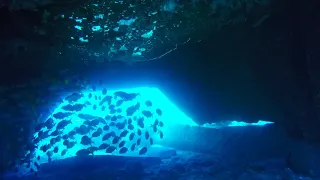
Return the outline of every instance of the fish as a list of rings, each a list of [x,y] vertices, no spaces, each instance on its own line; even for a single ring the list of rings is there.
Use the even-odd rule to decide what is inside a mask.
[[[117,115],[117,119],[120,120],[125,118],[125,117],[121,115]]]
[[[138,147],[141,143],[141,138],[140,138],[138,139],[137,140],[136,145],[138,145]]]
[[[93,105],[93,110],[96,110],[97,109],[97,105]]]
[[[126,122],[117,122],[116,125],[117,129],[120,130],[124,129],[126,126]]]
[[[87,149],[80,149],[82,150],[78,150],[76,153],[77,156],[88,156],[91,152]]]
[[[120,133],[119,137],[122,138],[126,137],[129,132],[128,130],[124,130]]]
[[[153,139],[151,138],[148,140],[150,141],[150,145],[153,145]]]
[[[59,148],[57,147],[59,146],[56,146],[53,151],[54,153],[58,153]]]
[[[60,140],[62,139],[60,135],[56,137],[55,138],[56,142],[62,141]]]
[[[158,126],[159,122],[159,120],[157,119],[155,119],[153,126]]]
[[[136,146],[136,143],[133,143],[130,148],[131,151],[134,151]]]
[[[105,111],[106,107],[104,106],[102,106],[101,109],[101,111]]]
[[[49,144],[48,144],[41,146],[40,149],[41,150],[44,152],[48,152],[46,151],[51,148],[51,145]]]
[[[132,124],[132,119],[130,117],[127,122],[128,124]]]
[[[123,154],[127,152],[128,150],[128,148],[127,147],[123,147],[119,150],[119,154]]]
[[[71,142],[73,141],[69,142],[68,146],[66,147],[69,149],[71,149],[73,147],[75,147],[73,146],[77,144],[77,142]]]
[[[85,125],[81,125],[81,126],[75,129],[76,133],[82,135],[88,134],[90,132],[90,128]]]
[[[157,126],[153,125],[152,126],[153,130],[155,133],[159,130],[157,130]]]
[[[102,140],[105,141],[111,138],[111,137],[115,137],[116,136],[114,132],[110,132],[108,133],[107,133],[103,136]]]
[[[105,88],[103,88],[102,93],[102,95],[106,95],[107,93],[107,89]]]
[[[142,113],[145,117],[149,118],[153,116],[152,112],[147,110],[143,110]]]
[[[109,110],[115,109],[115,105],[111,104],[110,106],[109,104],[109,108],[108,106]]]
[[[137,102],[135,105],[135,107],[137,110],[140,109],[141,105],[140,102]]]
[[[143,155],[147,153],[148,150],[147,147],[143,147],[141,150],[140,148],[139,155]]]
[[[53,119],[52,118],[48,118],[44,124],[46,128],[47,126],[47,129],[52,129],[54,126]]]
[[[140,93],[127,93],[123,91],[118,91],[114,93],[115,98],[116,97],[119,97],[124,100],[127,101],[131,101],[135,99],[139,94]]]
[[[134,139],[135,135],[135,134],[136,133],[132,132],[129,137],[129,140],[132,141]]]
[[[57,119],[64,119],[72,115],[74,113],[63,112],[60,112],[53,114],[53,117]]]
[[[38,137],[34,139],[33,139],[32,143],[36,144],[40,142],[42,140],[40,139],[42,138]]]
[[[69,103],[78,101],[79,99],[83,97],[83,94],[79,93],[72,93],[72,94],[66,97],[65,100],[69,102]]]
[[[158,108],[156,109],[156,113],[158,116],[162,116],[162,110]]]
[[[111,116],[109,115],[110,114],[106,115],[104,119],[107,121],[111,120]]]
[[[115,136],[112,141],[112,144],[117,144],[119,142],[121,138],[117,136]]]
[[[69,140],[67,138],[65,141],[64,139],[63,145],[67,146],[69,144]]]
[[[68,133],[69,138],[72,138],[76,133],[76,131],[74,130],[73,130]]]
[[[94,151],[95,152],[100,149],[97,147],[92,146],[86,149],[90,152],[90,154],[94,155]]]
[[[66,154],[67,150],[68,149],[65,149],[61,152],[61,156],[64,156]]]
[[[90,145],[92,143],[91,139],[87,136],[86,135],[81,138],[81,142],[80,143],[84,145]]]
[[[103,117],[99,117],[97,118],[99,122],[103,124],[107,124],[106,119],[102,118]]]
[[[132,124],[128,124],[128,127],[126,127],[130,130],[134,130],[134,126]]]
[[[42,136],[44,132],[42,131],[38,131],[38,137],[41,137]]]
[[[116,106],[118,107],[122,105],[124,101],[125,100],[121,99],[116,102]]]
[[[70,104],[63,106],[60,108],[66,111],[77,111],[78,112],[82,110],[86,105],[84,104],[75,104],[73,105]]]
[[[50,132],[50,136],[56,136],[60,134],[60,129],[57,129],[51,133]]]
[[[89,93],[88,95],[88,99],[91,99],[92,97],[92,93]]]
[[[93,133],[92,136],[93,137],[99,137],[102,133],[102,129],[101,128],[97,128],[99,129]]]
[[[145,131],[145,139],[148,140],[150,136],[149,132],[147,131]]]
[[[119,148],[123,147],[124,146],[126,142],[125,141],[121,141],[118,146],[119,146]]]
[[[66,140],[69,139],[69,135],[67,134],[66,134],[62,136],[62,139]]]
[[[105,103],[107,102],[109,106],[110,106],[112,98],[112,96],[105,96],[104,99],[103,97],[99,103],[99,106],[101,106]]]
[[[97,118],[98,117],[91,115],[87,114],[83,114],[82,113],[78,114],[78,117],[85,120],[89,120]]]
[[[146,102],[145,100],[145,104],[147,107],[151,107],[152,106],[152,102],[150,100],[147,100]]]
[[[50,129],[49,129],[45,131],[43,131],[41,138],[44,138],[42,139],[49,137],[49,135]]]
[[[163,132],[161,131],[159,131],[160,138],[163,139]]]
[[[63,129],[69,124],[71,124],[71,121],[69,120],[63,120],[61,121],[57,124],[56,129]]]
[[[87,107],[88,106],[92,105],[92,103],[88,101],[84,101],[86,102],[84,103]]]
[[[161,120],[159,123],[160,128],[161,127],[165,126],[164,125],[164,124]]]
[[[108,148],[110,146],[106,143],[104,143],[100,145],[99,148],[100,150]]]
[[[100,121],[100,119],[96,119],[89,121],[85,121],[84,124],[87,125],[95,127],[95,126],[99,125]]]
[[[142,132],[139,128],[137,132],[140,137],[142,134]]]
[[[116,149],[116,147],[114,146],[110,146],[106,149],[106,153],[111,153],[115,151]]]
[[[126,115],[128,116],[132,116],[140,107],[140,103],[136,103],[138,104],[130,106],[126,109]]]
[[[63,145],[64,145],[69,149],[73,147],[76,143],[77,142],[71,142],[68,140],[64,140]]]
[[[145,118],[141,117],[137,119],[137,125],[142,128],[144,128],[144,119]]]
[[[103,128],[104,131],[108,131],[110,128],[111,127],[107,125],[106,124]]]
[[[117,121],[117,115],[116,117],[115,115],[111,117],[111,121]]]
[[[112,109],[108,112],[111,114],[116,114],[117,110],[116,112],[116,109]]]

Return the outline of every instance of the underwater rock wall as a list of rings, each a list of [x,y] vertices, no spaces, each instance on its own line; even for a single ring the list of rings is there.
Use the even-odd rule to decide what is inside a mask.
[[[226,26],[237,25],[247,23],[254,24],[258,26],[264,22],[269,17],[268,13],[263,14],[252,12],[256,8],[268,9],[269,2],[249,0],[241,2],[235,0],[229,1],[212,1],[198,0],[178,1],[146,0],[124,1],[120,0],[104,1],[99,0],[91,1],[34,1],[25,0],[23,1],[11,1],[7,6],[18,11],[16,12],[9,12],[9,16],[14,16],[12,29],[22,31],[22,34],[32,35],[32,41],[26,40],[29,38],[23,38],[11,42],[12,47],[9,51],[15,49],[13,53],[18,57],[23,53],[30,55],[35,52],[45,60],[49,53],[59,58],[54,60],[55,61],[74,63],[72,57],[87,65],[94,63],[101,63],[111,61],[118,61],[130,64],[135,62],[159,60],[174,51],[179,47],[189,43],[198,43],[205,39],[205,35],[219,31]],[[28,13],[18,12],[22,9],[28,9]],[[13,33],[14,31],[7,27],[7,32]],[[33,22],[30,18],[32,13],[33,19],[38,19]],[[24,28],[19,24],[25,24]],[[252,15],[254,18],[247,18]]]
[[[201,153],[210,154],[214,154],[219,157],[223,157],[231,161],[235,160],[238,161],[241,159],[248,161],[260,160],[263,159],[284,157],[288,155],[293,146],[293,141],[287,137],[283,129],[273,124],[262,126],[246,126],[232,127],[210,128],[180,125],[168,125],[166,133],[169,137],[158,142],[156,139],[155,143],[168,147]]]
[[[316,154],[317,149],[302,143],[295,142],[284,137],[281,130],[274,126],[270,126],[262,130],[263,126],[254,128],[240,127],[236,133],[238,127],[234,128],[209,129],[209,128],[198,129],[198,127],[190,131],[197,132],[202,136],[186,136],[184,140],[180,134],[174,137],[170,136],[172,140],[181,141],[186,145],[182,148],[186,148],[189,143],[189,148],[199,152],[186,151],[164,148],[159,151],[158,155],[154,154],[150,157],[110,156],[111,155],[77,157],[73,157],[62,160],[57,163],[45,163],[41,165],[41,169],[36,177],[32,176],[26,178],[31,180],[36,179],[57,179],[61,178],[74,179],[88,179],[92,180],[105,178],[125,180],[128,179],[141,179],[145,180],[150,179],[168,179],[191,180],[204,179],[202,180],[223,179],[231,179],[236,178],[241,180],[256,179],[264,179],[268,180],[281,179],[296,180],[294,179],[307,180],[317,179],[319,177],[319,168],[316,163],[320,156]],[[198,149],[203,150],[206,146],[211,147],[210,152],[200,153]],[[177,127],[175,133],[185,131],[185,126]],[[290,157],[285,156],[288,151],[283,146],[288,146],[292,153]],[[212,135],[215,133],[220,139],[215,140],[206,135]],[[192,145],[191,141],[197,138],[200,143]],[[260,141],[254,140],[255,136],[261,137]],[[222,137],[232,139],[231,141],[224,141]],[[171,140],[168,138],[164,143],[168,143]],[[176,148],[182,147],[181,142]],[[279,153],[275,153],[278,147]],[[274,131],[274,136],[270,135]],[[244,136],[236,136],[242,134]]]

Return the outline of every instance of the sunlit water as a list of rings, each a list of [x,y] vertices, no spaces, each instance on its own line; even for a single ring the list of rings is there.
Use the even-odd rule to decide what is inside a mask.
[[[126,109],[131,106],[139,102],[141,106],[138,111],[134,113],[131,117],[133,120],[134,130],[129,130],[129,133],[125,138],[121,139],[126,141],[125,146],[129,149],[137,140],[139,137],[141,140],[141,144],[136,146],[135,150],[120,155],[127,156],[137,156],[140,149],[144,147],[151,148],[150,141],[144,137],[145,132],[148,131],[151,138],[158,141],[161,140],[159,134],[160,130],[164,134],[163,139],[166,139],[166,124],[180,124],[193,126],[197,125],[193,120],[181,111],[157,88],[143,87],[145,88],[118,89],[116,90],[108,90],[107,94],[103,95],[102,90],[81,92],[84,96],[75,102],[70,103],[73,104],[88,104],[80,111],[75,111],[64,120],[71,120],[71,123],[65,127],[60,134],[61,137],[67,134],[75,128],[81,126],[85,120],[78,117],[79,114],[85,114],[103,118],[108,116],[119,115],[126,117]],[[77,134],[70,141],[77,142],[72,148],[68,149],[63,144],[63,139],[56,143],[44,153],[40,148],[44,145],[50,144],[50,140],[57,136],[50,136],[40,141],[37,145],[30,167],[24,166],[23,171],[28,172],[30,169],[37,170],[34,164],[34,161],[40,165],[49,161],[48,156],[46,152],[51,152],[52,154],[50,158],[53,161],[76,156],[77,151],[91,147],[91,146],[98,147],[103,143],[112,144],[112,138],[103,142],[102,137],[109,132],[115,132],[118,137],[122,130],[119,130],[115,127],[110,127],[109,131],[105,131],[98,137],[93,137],[91,145],[84,145],[80,143],[83,135]],[[113,95],[117,91],[122,91],[128,93],[140,93],[133,101],[126,101],[116,108],[120,110],[115,114],[111,115],[108,106],[104,110],[98,103],[107,95],[113,97],[111,102],[114,106],[120,98]],[[153,113],[152,117],[146,118],[144,122],[145,126],[142,130],[134,119],[144,116],[140,113],[144,110],[147,110]],[[70,112],[62,109],[63,106],[70,104],[66,99],[53,111],[52,115],[61,112]],[[106,153],[106,149],[94,151],[94,155],[107,155],[105,154],[119,155],[120,148],[111,153]],[[155,118],[164,123],[164,127],[159,127],[157,132],[153,132],[152,128]],[[136,134],[133,140],[129,141],[129,135],[132,132],[137,132],[137,128],[143,131],[141,137]],[[55,118],[54,116],[49,116],[53,119],[55,126],[49,130],[49,134],[55,131],[57,124],[63,120]],[[104,123],[100,123],[86,135],[92,137],[92,134],[99,128],[103,129]],[[162,110],[162,115],[158,115],[155,111],[157,108]],[[148,106],[144,103],[147,101],[152,101],[152,106]],[[33,135],[36,139],[38,136],[38,131]],[[43,127],[42,131],[48,131],[47,127]],[[58,148],[58,152],[53,152],[54,148]],[[67,152],[62,155],[62,151],[67,150]],[[91,93],[93,97],[89,98],[89,93]],[[117,146],[121,141],[114,145]],[[93,108],[95,104],[97,108]],[[148,152],[144,155],[147,156]]]
[[[122,115],[125,119],[132,118],[133,122],[134,130],[130,130],[127,136],[123,138],[117,143],[113,145],[117,147],[122,140],[126,141],[125,146],[129,149],[140,138],[142,143],[136,146],[134,150],[121,154],[119,152],[121,148],[117,148],[113,153],[107,153],[105,149],[96,150],[90,155],[106,155],[119,156],[142,157],[153,157],[157,156],[157,152],[166,151],[173,148],[162,146],[161,142],[168,140],[175,140],[173,125],[192,127],[213,128],[229,127],[232,128],[247,126],[258,126],[262,127],[273,123],[260,120],[256,123],[248,123],[237,121],[229,121],[225,124],[205,124],[200,126],[196,123],[167,98],[158,88],[146,87],[140,88],[118,89],[108,89],[107,94],[103,94],[101,89],[93,91],[89,91],[81,92],[84,96],[77,101],[71,103],[65,99],[53,112],[49,118],[53,118],[54,124],[53,128],[49,130],[49,134],[55,131],[57,124],[63,120],[71,120],[72,123],[68,124],[61,132],[59,136],[67,134],[75,128],[80,126],[86,121],[78,117],[79,114],[85,114],[106,119],[104,123],[100,123],[96,126],[91,131],[86,134],[92,141],[91,145],[85,145],[81,144],[81,139],[83,135],[77,134],[69,140],[77,143],[71,148],[67,149],[63,143],[63,139],[53,145],[44,153],[40,148],[44,145],[50,144],[50,140],[57,136],[50,136],[40,140],[30,162],[30,168],[27,163],[23,164],[20,168],[20,175],[32,174],[32,171],[39,171],[35,164],[51,163],[68,158],[75,157],[77,152],[82,149],[86,149],[92,147],[99,147],[102,143],[112,144],[112,138],[104,142],[102,138],[107,132],[115,132],[118,136],[122,131],[115,127],[110,127],[109,131],[103,131],[101,135],[97,137],[92,137],[92,134],[99,128],[103,128],[105,124],[111,121],[106,117],[116,115]],[[121,109],[115,114],[111,115],[108,106],[104,109],[98,104],[104,96],[112,96],[111,104],[116,104],[119,98],[113,95],[118,91],[122,91],[128,93],[140,93],[133,101],[125,101],[115,109]],[[69,104],[87,104],[81,111],[73,111],[71,115],[66,118],[60,119],[55,118],[53,115],[60,112],[71,112],[61,108]],[[138,123],[134,119],[144,116],[141,112],[145,110],[152,112],[152,117],[146,118],[144,122],[145,126],[144,128],[139,127]],[[141,105],[138,111],[128,118],[125,112],[127,108],[138,103]],[[158,127],[156,132],[153,131],[152,126],[156,119],[164,123],[164,127]],[[145,138],[144,134],[147,130],[155,143],[151,145],[150,140]],[[144,147],[149,149],[144,155],[139,155],[139,151]],[[134,139],[130,140],[129,135],[131,132],[135,133]],[[143,133],[141,136],[137,135],[137,129],[141,129]],[[146,105],[145,101],[152,101],[152,106]],[[156,109],[161,109],[162,115],[156,113]],[[50,161],[49,160],[47,152],[51,152]],[[34,137],[38,138],[38,132],[35,132]],[[41,131],[46,131],[48,130],[45,126]],[[163,138],[160,138],[160,132],[163,132]],[[59,148],[57,152],[53,152],[55,148]],[[66,150],[66,154],[61,152]],[[90,92],[92,96],[89,98]],[[180,150],[176,148],[177,152]]]

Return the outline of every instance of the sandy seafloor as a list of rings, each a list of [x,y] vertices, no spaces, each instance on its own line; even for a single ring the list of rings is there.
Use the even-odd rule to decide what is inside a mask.
[[[177,151],[173,149],[167,149],[157,152],[157,157],[140,157],[110,156],[93,156],[72,158],[41,165],[41,169],[37,175],[26,176],[18,178],[13,176],[4,178],[9,180],[18,179],[22,179],[31,180],[35,179],[44,180],[130,180],[216,180],[300,180],[318,179],[316,178],[310,178],[293,173],[290,169],[286,168],[286,159],[271,159],[259,162],[249,162],[244,159],[233,159],[218,157],[212,155],[183,151]]]

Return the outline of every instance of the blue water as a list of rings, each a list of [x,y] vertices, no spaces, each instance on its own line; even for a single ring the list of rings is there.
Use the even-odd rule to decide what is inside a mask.
[[[5,179],[113,179],[117,180],[136,179],[238,179],[259,179],[296,178],[309,179],[293,173],[287,166],[285,156],[286,151],[279,146],[293,145],[285,136],[278,136],[273,123],[261,120],[255,123],[245,123],[233,118],[224,123],[207,123],[203,125],[198,124],[167,97],[158,87],[151,87],[109,88],[107,94],[113,94],[118,91],[130,93],[140,93],[135,100],[123,103],[119,108],[124,110],[136,103],[141,103],[141,109],[134,115],[141,118],[143,109],[154,113],[159,108],[164,113],[160,115],[155,113],[145,121],[145,131],[149,130],[150,136],[155,141],[152,145],[146,140],[142,140],[140,145],[133,151],[121,155],[118,149],[111,153],[107,153],[103,150],[96,151],[88,156],[80,157],[76,155],[78,150],[93,146],[97,147],[103,143],[100,137],[92,139],[92,145],[83,145],[79,143],[82,136],[78,135],[75,136],[76,145],[70,149],[64,155],[60,154],[65,148],[61,140],[48,150],[52,152],[55,147],[59,148],[58,152],[53,153],[49,160],[47,155],[39,149],[46,144],[50,144],[51,136],[41,140],[30,158],[31,166],[27,168],[27,163],[18,166],[18,173],[7,173]],[[99,100],[89,97],[90,92],[93,97],[104,96],[100,87],[94,90],[89,85],[87,90],[81,90],[82,97],[75,102],[70,103],[65,99],[70,93],[64,93],[63,101],[52,110],[52,114],[63,112],[69,112],[62,109],[64,105],[91,102],[80,111],[76,111],[68,118],[72,123],[68,125],[60,132],[61,136],[70,132],[73,128],[81,125],[85,121],[78,118],[80,113],[106,118],[111,115],[109,111],[103,111],[99,105],[97,109],[93,109],[93,105],[99,104]],[[159,132],[151,132],[151,127],[154,119],[158,119],[165,124],[160,130],[164,133],[164,138],[159,138]],[[56,126],[61,120],[51,115],[47,118],[53,118],[55,126],[51,129],[42,128],[51,132],[56,131]],[[139,151],[146,146],[148,150],[147,154],[139,155]],[[151,100],[153,106],[149,107],[144,103]],[[113,128],[109,130],[121,134],[120,130]],[[125,116],[125,110],[117,114]],[[101,123],[94,129],[103,128]],[[34,137],[37,138],[39,132],[34,132]],[[138,129],[138,124],[134,122],[134,128]],[[92,131],[88,134],[89,138],[94,131]],[[40,167],[34,166],[35,161]],[[125,141],[130,141],[126,136]],[[114,103],[120,99],[114,99]],[[131,146],[132,142],[126,146]]]

